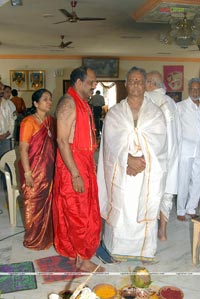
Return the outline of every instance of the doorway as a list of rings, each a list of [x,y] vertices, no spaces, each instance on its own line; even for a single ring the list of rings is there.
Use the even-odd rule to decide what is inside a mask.
[[[123,99],[127,97],[127,92],[125,86],[125,80],[112,80],[114,81],[106,80],[99,81],[97,87],[95,90],[100,90],[101,94],[104,96],[106,103],[107,106],[108,104],[108,109],[112,107],[114,104],[118,103]],[[70,80],[63,80],[63,93],[64,95],[67,91],[70,85]]]

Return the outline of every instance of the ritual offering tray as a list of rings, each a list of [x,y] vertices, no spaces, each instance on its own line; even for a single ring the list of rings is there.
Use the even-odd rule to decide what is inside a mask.
[[[178,287],[168,286],[163,286],[165,287],[161,287],[159,291],[159,295],[160,299],[182,299],[184,298],[184,294],[181,289],[177,288]]]
[[[136,299],[149,299],[150,297],[150,293],[148,289],[142,288],[136,288]]]
[[[158,289],[156,286],[156,291],[153,287],[145,288],[139,288],[132,286],[126,286],[119,290],[119,294],[121,299],[142,299],[160,299],[158,295]]]
[[[127,287],[122,288],[119,293],[120,295],[121,299],[131,299],[136,298],[136,288],[131,286],[127,286]]]
[[[94,291],[96,295],[101,299],[113,299],[115,298],[117,294],[117,290],[113,285],[109,284],[100,284],[96,285],[93,289],[93,293]]]

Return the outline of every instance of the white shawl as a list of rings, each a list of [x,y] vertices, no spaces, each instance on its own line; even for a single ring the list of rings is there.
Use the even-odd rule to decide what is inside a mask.
[[[123,198],[126,191],[126,181],[127,177],[126,172],[128,155],[131,148],[131,154],[137,157],[137,147],[136,145],[139,141],[141,149],[146,161],[146,168],[143,172],[142,181],[143,179],[142,187],[140,191],[137,219],[138,222],[155,220],[158,215],[160,203],[165,188],[166,174],[167,142],[166,135],[166,126],[164,117],[161,110],[154,104],[150,100],[145,93],[145,97],[138,118],[137,127],[134,126],[133,116],[126,99],[112,107],[108,112],[105,119],[104,124],[100,149],[97,175],[99,191],[99,198],[102,217],[113,226],[117,225],[120,213],[123,206]],[[133,198],[134,196],[134,188],[138,187],[133,185]]]

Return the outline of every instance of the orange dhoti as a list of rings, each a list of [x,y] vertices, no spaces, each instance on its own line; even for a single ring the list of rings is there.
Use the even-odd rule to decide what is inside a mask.
[[[101,224],[98,197],[98,192],[96,180],[96,169],[93,156],[93,151],[85,150],[81,150],[77,151],[72,149],[74,159],[84,183],[85,189],[84,193],[79,193],[75,192],[72,186],[72,182],[71,175],[63,161],[58,150],[57,154],[56,169],[54,185],[53,216],[54,221],[55,247],[58,253],[64,256],[75,258],[79,256],[83,259],[90,259],[94,254],[99,245],[100,240]]]

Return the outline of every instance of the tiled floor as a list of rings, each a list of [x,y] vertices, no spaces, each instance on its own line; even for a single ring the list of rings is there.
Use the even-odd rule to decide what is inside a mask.
[[[160,287],[166,285],[173,285],[181,288],[185,295],[184,299],[198,299],[200,291],[200,264],[195,267],[192,263],[192,235],[193,225],[191,221],[179,222],[176,218],[175,203],[168,226],[168,240],[164,242],[158,241],[157,257],[160,263],[146,266],[151,273],[151,277],[154,285]],[[0,264],[20,262],[23,261],[33,261],[39,258],[55,255],[57,255],[53,247],[46,251],[41,251],[37,252],[24,248],[22,244],[23,240],[23,233],[24,229],[20,212],[21,210],[18,206],[17,213],[17,226],[14,228],[9,225],[8,210],[6,204],[6,196],[5,192],[1,191],[0,198],[0,208],[2,213],[0,215]],[[87,284],[91,287],[98,283],[106,282],[110,282],[118,288],[128,283],[128,278],[127,273],[129,268],[133,269],[137,265],[143,265],[139,262],[124,262],[122,263],[105,265],[107,274],[94,275]],[[37,275],[37,289],[33,290],[3,294],[1,298],[10,299],[47,299],[49,293],[62,291],[69,283],[63,281],[50,284],[44,284],[41,276]],[[70,288],[73,289],[86,278],[84,276],[73,281]],[[97,263],[102,263],[95,257],[92,259]]]

